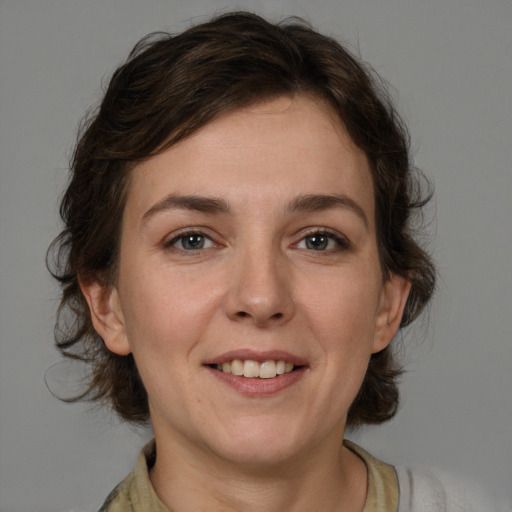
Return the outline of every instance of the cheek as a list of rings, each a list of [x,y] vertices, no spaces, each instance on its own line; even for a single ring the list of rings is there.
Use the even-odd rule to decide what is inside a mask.
[[[214,283],[210,283],[197,276],[192,276],[188,273],[155,272],[149,271],[138,274],[132,273],[123,288],[123,297],[122,306],[126,324],[126,333],[131,347],[134,352],[150,351],[171,352],[177,357],[191,350],[200,337],[209,320],[214,313],[216,301]]]
[[[311,286],[311,282],[304,288],[302,305],[311,328],[315,333],[325,352],[343,351],[343,356],[347,358],[350,353],[359,354],[370,354],[375,334],[376,318],[380,296],[379,292],[378,278],[372,277],[373,272],[363,272],[359,275],[353,274],[345,276],[341,273],[329,280]]]
[[[320,286],[314,288],[314,293],[309,293],[309,298],[305,303],[308,326],[318,344],[319,356],[315,361],[319,368],[318,377],[322,383],[319,387],[325,394],[320,404],[324,420],[346,418],[347,411],[357,395],[363,381],[371,355],[375,333],[375,313],[377,309],[375,286],[371,286],[371,280],[365,281],[365,286],[360,286],[362,281],[355,279],[334,279],[324,288]]]
[[[164,278],[131,275],[130,285],[125,288],[123,310],[126,324],[126,335],[143,382],[153,404],[165,400],[174,400],[177,404],[185,394],[184,390],[193,389],[191,379],[193,365],[198,362],[194,359],[194,349],[200,342],[210,314],[211,302],[199,293],[201,287],[191,279],[187,284],[169,280]]]

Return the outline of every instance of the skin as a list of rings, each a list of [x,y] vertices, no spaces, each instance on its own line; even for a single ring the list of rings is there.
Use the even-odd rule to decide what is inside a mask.
[[[398,329],[410,284],[394,274],[384,282],[377,249],[373,187],[366,157],[352,142],[329,107],[309,96],[281,97],[223,115],[183,141],[135,166],[124,214],[118,280],[109,288],[94,282],[82,284],[96,328],[110,350],[118,354],[133,353],[148,394],[158,456],[150,476],[159,498],[175,512],[194,510],[295,511],[362,511],[367,487],[365,464],[342,444],[348,410],[359,389],[371,354],[386,347]],[[225,382],[206,362],[241,349],[257,355],[278,349],[303,361],[300,376],[284,388],[267,394],[258,382],[251,392]],[[218,201],[201,212],[177,197],[199,196]],[[320,201],[315,208],[298,200],[306,195],[337,196],[341,201]],[[185,233],[196,244],[194,249],[183,241]]]

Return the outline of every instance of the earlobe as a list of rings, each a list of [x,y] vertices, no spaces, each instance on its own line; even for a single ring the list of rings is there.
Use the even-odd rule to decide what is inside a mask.
[[[381,302],[376,320],[376,333],[372,353],[376,353],[386,348],[398,331],[411,286],[411,282],[407,279],[396,274],[392,274],[384,284],[381,298]]]
[[[124,319],[117,290],[114,286],[108,286],[102,285],[96,281],[86,281],[79,279],[80,288],[88,304],[93,325],[95,329],[101,337],[109,350],[119,355],[127,355],[132,352],[127,339]]]

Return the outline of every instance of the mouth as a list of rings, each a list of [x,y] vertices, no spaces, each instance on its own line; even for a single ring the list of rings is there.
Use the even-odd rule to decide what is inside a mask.
[[[309,366],[306,360],[284,351],[277,351],[255,352],[251,350],[235,350],[204,362],[204,366],[216,377],[226,384],[232,387],[243,394],[251,396],[261,396],[275,394],[287,388],[302,379],[307,372]]]
[[[243,360],[237,358],[232,360],[210,365],[213,368],[226,374],[231,374],[236,376],[254,379],[269,379],[274,378],[280,375],[288,374],[301,367],[289,361],[281,360],[266,360],[261,363],[257,361],[249,359]]]

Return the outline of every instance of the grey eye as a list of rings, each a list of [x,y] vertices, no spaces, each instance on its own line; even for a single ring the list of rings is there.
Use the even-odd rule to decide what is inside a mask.
[[[314,250],[323,250],[327,249],[330,241],[328,237],[320,235],[315,235],[313,236],[306,237],[306,248]]]
[[[350,249],[350,245],[347,239],[330,232],[322,231],[313,232],[303,237],[297,245],[297,248],[305,250],[320,252],[329,252],[329,253],[341,251]]]
[[[303,239],[299,245],[303,248],[316,251],[323,251],[334,248],[336,244],[335,240],[330,236],[322,234],[315,234],[307,236]]]
[[[210,239],[204,235],[196,233],[191,233],[179,237],[173,242],[174,247],[188,251],[199,250],[211,247],[214,245],[211,239]]]

